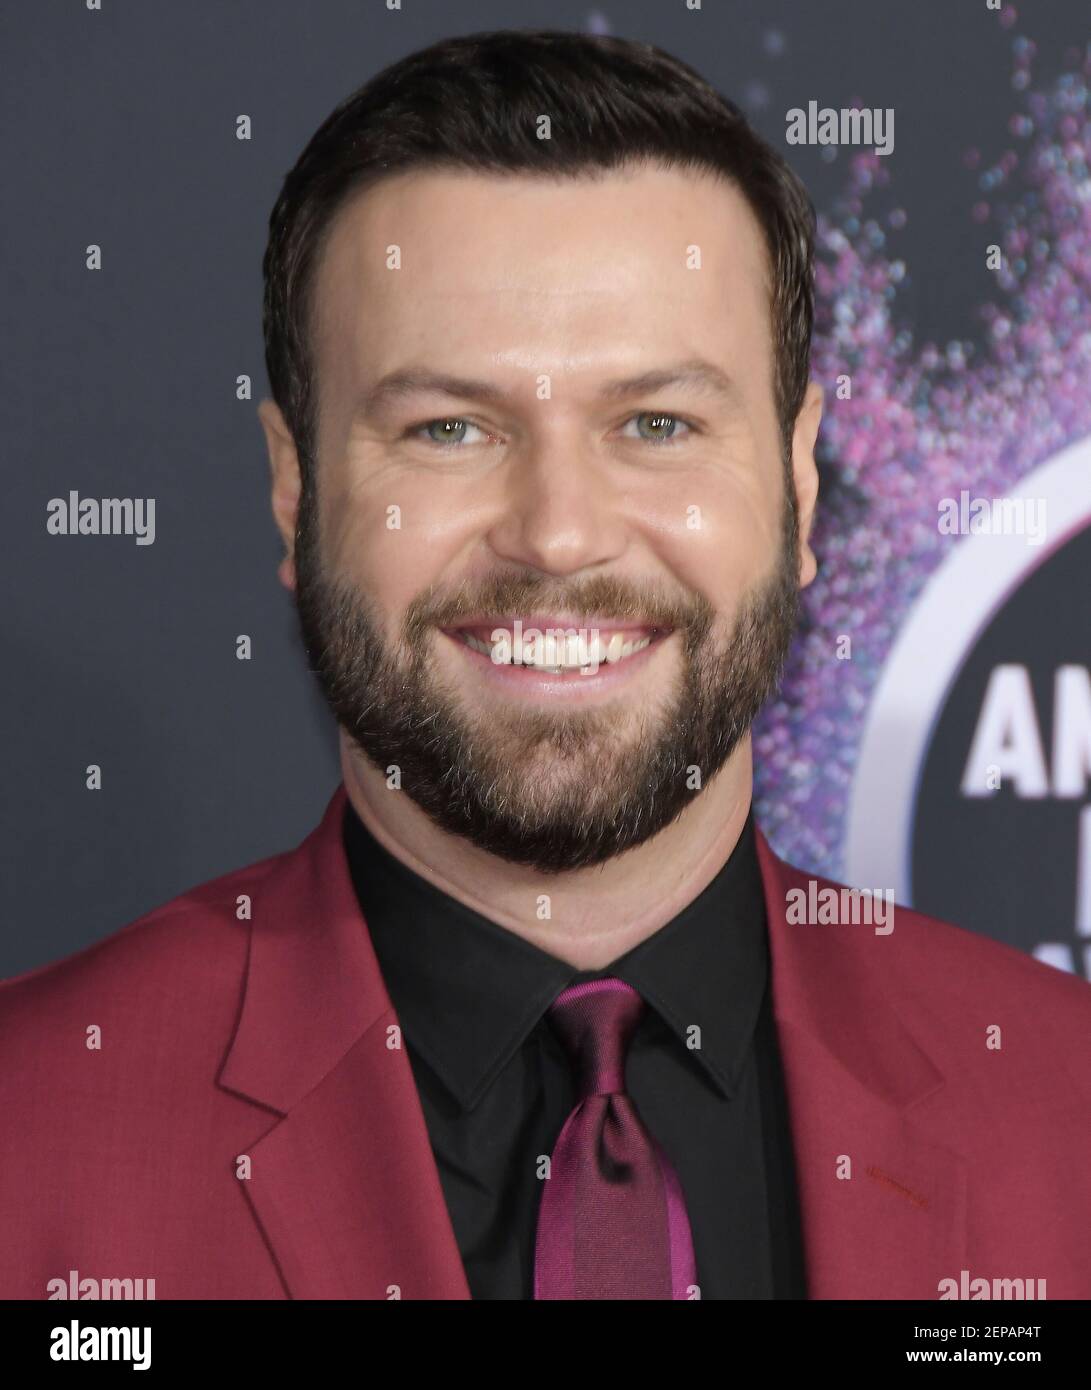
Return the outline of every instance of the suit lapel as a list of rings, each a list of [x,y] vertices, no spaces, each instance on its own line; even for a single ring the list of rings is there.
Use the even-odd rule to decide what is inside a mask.
[[[759,829],[758,846],[766,898],[773,971],[773,997],[795,1149],[809,1297],[815,1299],[937,1299],[940,1279],[958,1276],[966,1255],[966,1162],[927,1125],[929,1102],[945,1085],[944,1077],[895,1012],[883,982],[896,967],[893,946],[899,927],[895,909],[893,936],[881,938],[863,925],[825,926],[786,922],[788,888],[807,888],[808,877],[776,857]]]
[[[469,1293],[405,1052],[386,1047],[387,1027],[395,1022],[392,1014],[379,1020],[322,1082],[250,1148],[253,1175],[245,1190],[294,1299],[468,1299]]]
[[[313,835],[253,884],[251,935],[245,997],[237,1030],[218,1083],[265,1109],[243,1149],[250,1166],[243,1188],[293,1299],[468,1299],[470,1294],[443,1195],[412,1072],[350,880],[340,837],[346,794],[342,784]]]

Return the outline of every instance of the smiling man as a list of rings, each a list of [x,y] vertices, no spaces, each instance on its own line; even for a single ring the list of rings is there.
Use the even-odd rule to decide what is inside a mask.
[[[898,908],[882,931],[785,907],[844,891],[782,863],[753,820],[751,722],[776,684],[816,562],[810,546],[822,391],[810,378],[813,212],[797,177],[693,70],[648,45],[562,33],[509,32],[449,40],[383,71],[330,115],[289,174],[270,219],[264,324],[272,397],[259,407],[272,470],[272,501],[307,651],[340,730],[343,783],[304,845],[189,892],[89,952],[5,986],[0,1022],[11,1058],[0,1100],[19,1144],[4,1170],[1,1291],[37,1298],[71,1267],[97,1277],[153,1276],[159,1298],[739,1299],[936,1298],[963,1273],[1044,1280],[1050,1298],[1091,1294],[1086,1201],[1062,1180],[1086,1114],[1087,985],[958,928]],[[14,1083],[33,1054],[33,1094]],[[50,1100],[63,1091],[65,1146]]]
[[[773,360],[762,233],[742,194],[723,180],[648,163],[592,177],[488,176],[469,171],[411,170],[351,196],[333,226],[314,273],[315,440],[313,458],[302,461],[281,410],[270,401],[260,408],[274,469],[274,507],[289,553],[281,574],[295,588],[309,653],[344,732],[344,776],[352,804],[390,848],[511,928],[582,964],[601,965],[662,926],[717,874],[745,822],[752,794],[748,727],[774,685],[794,628],[798,588],[816,572],[810,548],[796,538],[796,510],[809,527],[818,482],[813,456],[821,393],[811,385],[791,439],[794,473],[786,472],[772,384]],[[522,663],[494,661],[490,643],[518,630],[588,632],[588,651],[529,651]],[[554,911],[546,922],[527,909],[548,889]],[[391,795],[389,766],[397,767],[402,795]]]

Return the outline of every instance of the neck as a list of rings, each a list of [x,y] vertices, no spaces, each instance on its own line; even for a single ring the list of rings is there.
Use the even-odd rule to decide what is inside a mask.
[[[341,765],[349,801],[368,830],[398,860],[447,895],[578,969],[602,969],[657,931],[696,898],[720,870],[738,842],[752,799],[752,755],[749,735],[739,744],[729,761],[674,822],[651,839],[602,865],[553,874],[509,863],[436,826],[406,794],[390,792],[383,777],[341,733]],[[549,917],[540,919],[543,898],[548,901]]]

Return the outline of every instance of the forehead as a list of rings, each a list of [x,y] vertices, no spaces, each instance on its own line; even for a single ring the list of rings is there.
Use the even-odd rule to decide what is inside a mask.
[[[564,178],[426,170],[387,178],[349,200],[336,214],[315,269],[312,325],[316,360],[323,397],[408,361],[427,360],[439,370],[505,364],[535,372],[576,371],[611,373],[617,367],[650,365],[661,357],[709,356],[758,391],[768,382],[769,324],[769,265],[762,230],[743,194],[728,181],[709,174],[645,164],[592,177]]]

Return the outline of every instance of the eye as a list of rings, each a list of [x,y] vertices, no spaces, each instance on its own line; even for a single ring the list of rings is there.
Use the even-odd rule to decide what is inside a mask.
[[[686,438],[686,433],[678,437],[675,432],[680,424],[688,433],[692,433],[694,427],[680,418],[664,412],[646,411],[633,416],[627,423],[638,422],[638,433],[636,437],[655,446],[671,446]],[[650,433],[645,433],[640,427],[640,421],[648,421]]]
[[[467,431],[477,430],[484,438],[489,436],[478,426],[463,417],[438,417],[410,427],[406,432],[406,437],[420,440],[441,450],[456,450],[468,443],[480,442],[467,437]],[[696,428],[687,421],[664,412],[646,411],[633,416],[626,424],[637,423],[637,436],[627,435],[658,447],[675,445],[685,439]],[[642,421],[648,421],[647,432],[640,426]],[[686,432],[679,436],[678,427]]]
[[[457,449],[466,443],[466,430],[479,430],[478,426],[460,417],[440,417],[410,427],[406,434],[407,438],[419,439],[425,443],[432,444],[442,450],[449,449]],[[485,431],[479,431],[485,438]]]

